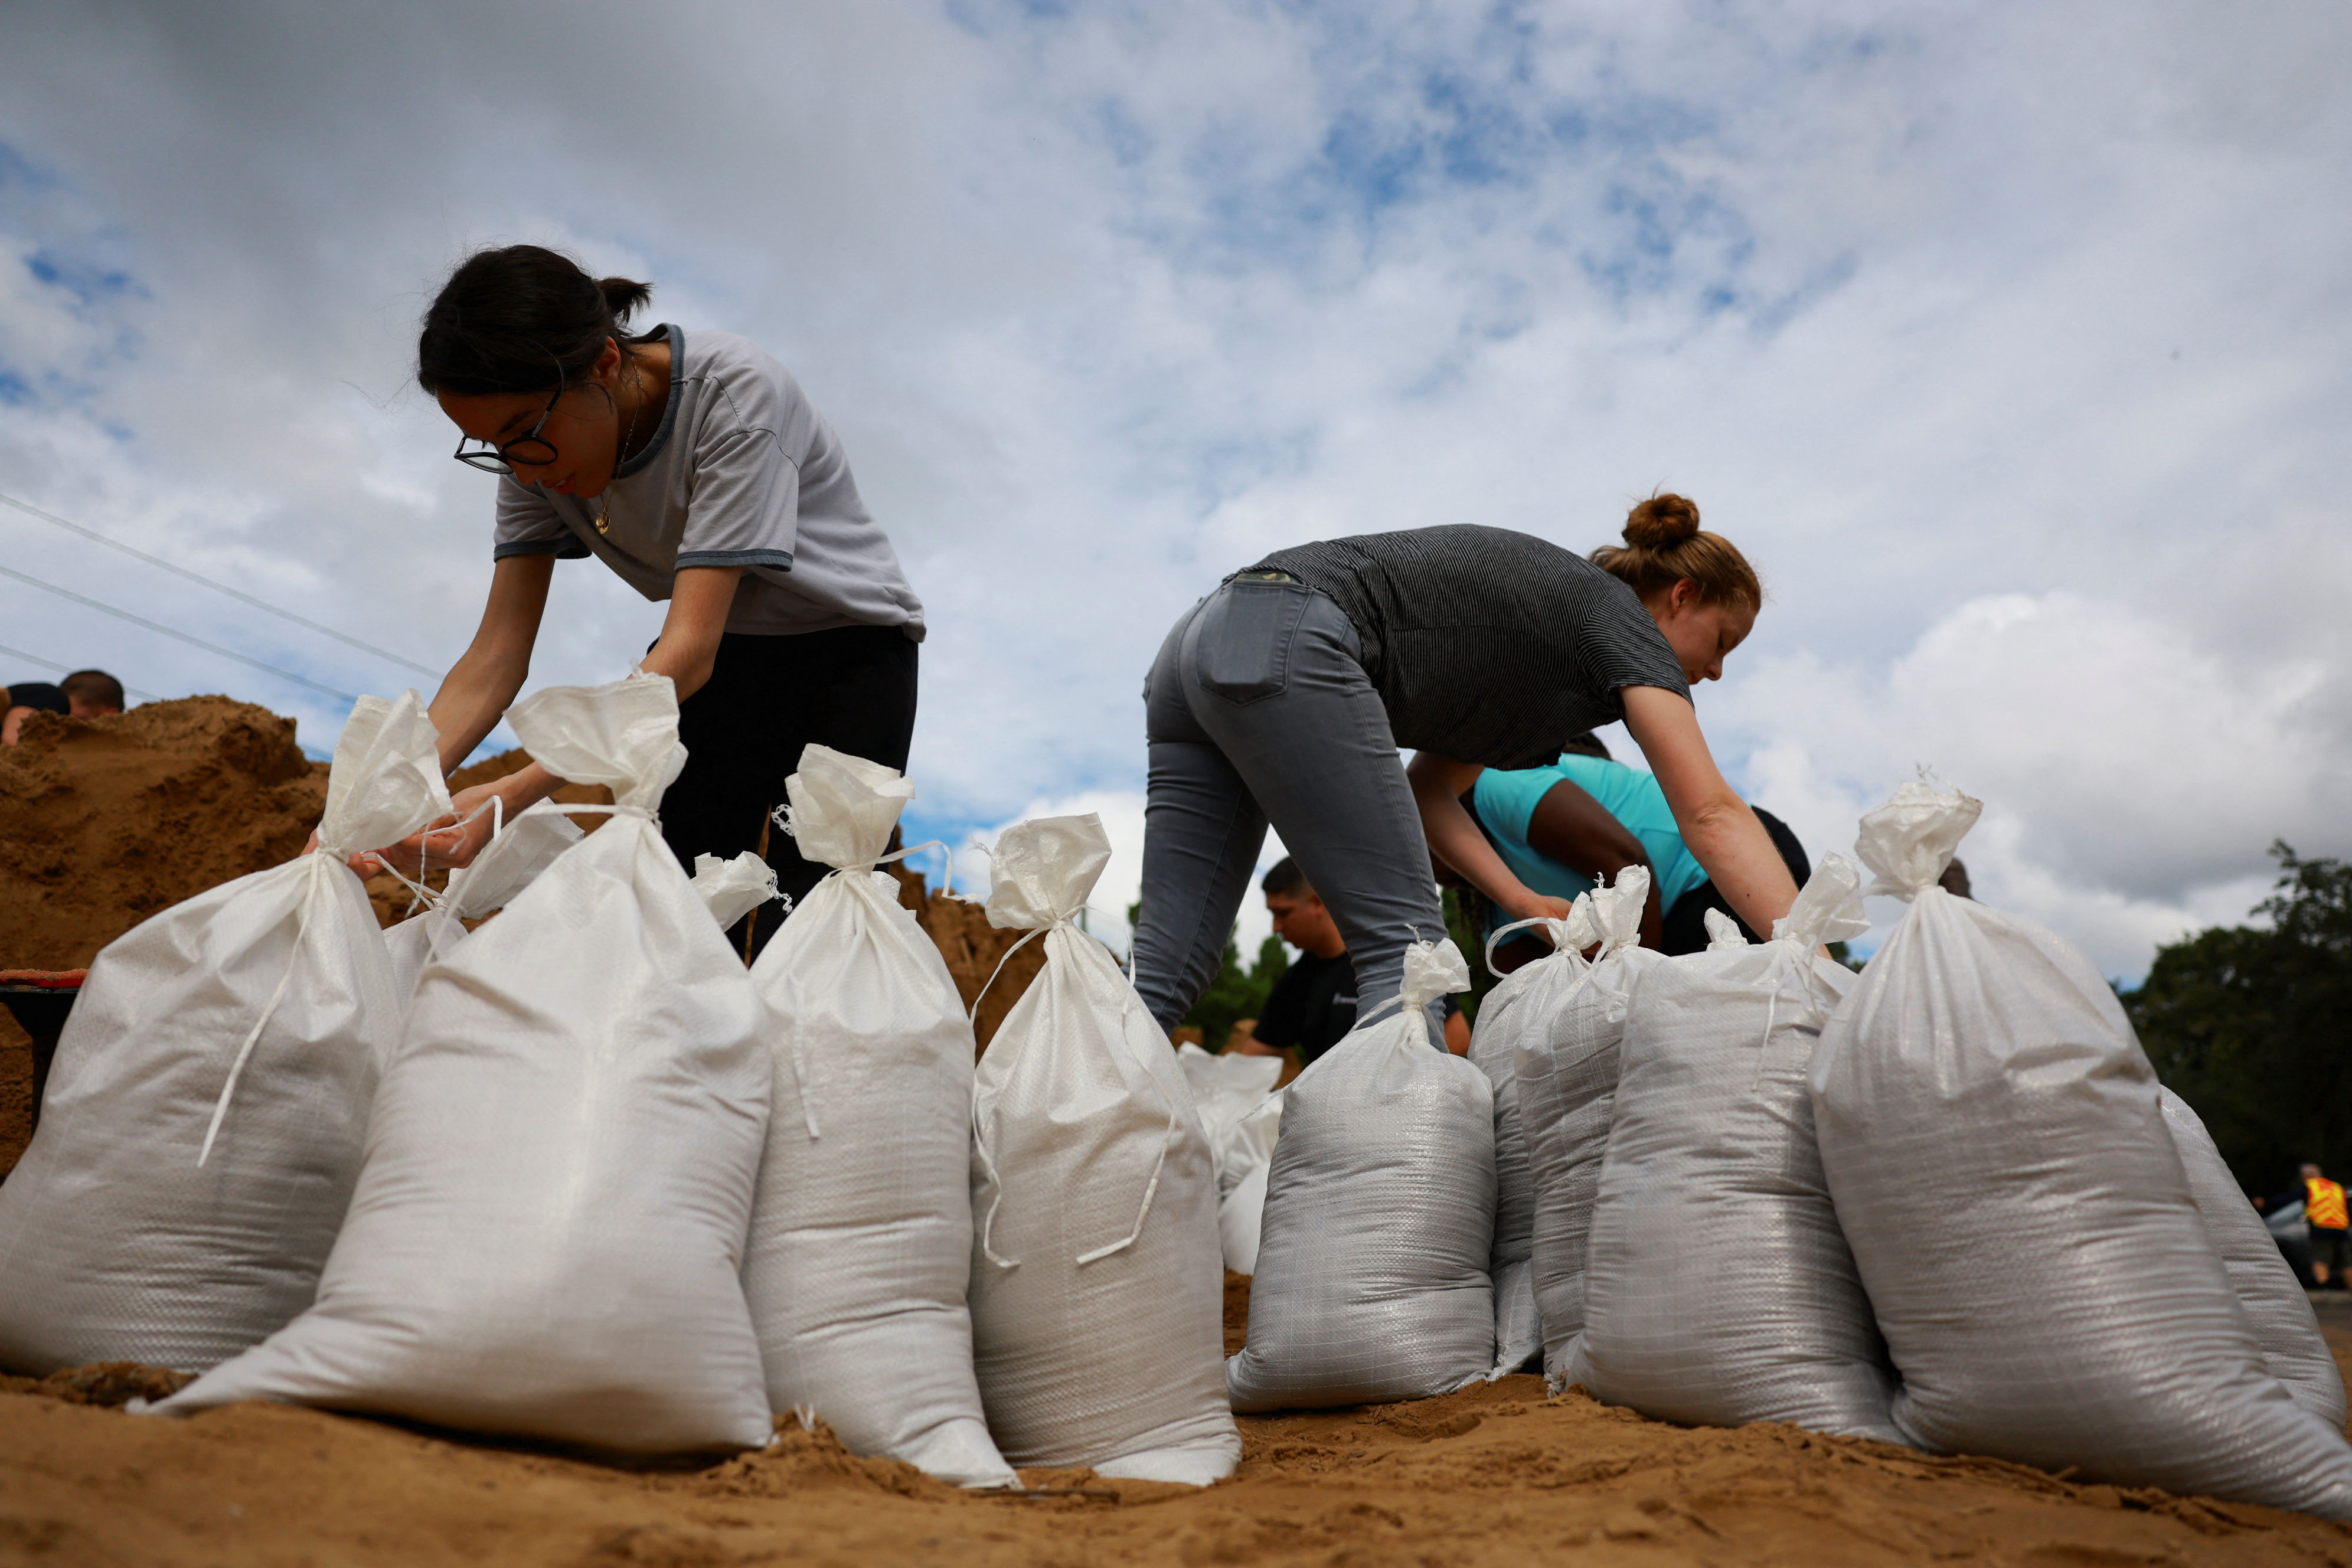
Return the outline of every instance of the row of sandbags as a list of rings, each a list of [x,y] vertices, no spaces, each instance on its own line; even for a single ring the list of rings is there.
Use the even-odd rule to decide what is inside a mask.
[[[1637,945],[1647,875],[1636,868],[1549,925],[1555,953],[1512,974],[1485,1000],[1467,1066],[1430,1050],[1421,1005],[1468,978],[1449,947],[1415,950],[1398,1016],[1357,1032],[1292,1084],[1274,1161],[1248,1348],[1227,1364],[1236,1409],[1429,1396],[1519,1368],[1539,1353],[1549,1381],[1685,1425],[1776,1420],[1940,1451],[1990,1454],[2093,1477],[2352,1517],[2343,1386],[2305,1298],[2189,1109],[2158,1085],[2110,989],[2089,963],[2045,931],[1944,892],[1937,879],[1979,809],[1964,796],[1912,784],[1864,820],[1857,853],[1910,910],[1859,978],[1818,951],[1863,930],[1861,873],[1832,855],[1767,942],[1751,947],[1724,921],[1709,951],[1674,960]]]
[[[541,692],[509,715],[525,746],[567,779],[612,788],[614,822],[590,837],[536,809],[509,823],[435,910],[382,934],[346,853],[401,838],[449,808],[421,703],[363,700],[338,744],[318,853],[215,889],[149,920],[98,956],[61,1044],[37,1136],[0,1193],[0,1366],[37,1373],[89,1361],[134,1360],[203,1374],[156,1410],[171,1415],[260,1396],[617,1451],[727,1450],[766,1443],[774,1412],[828,1421],[855,1451],[896,1457],[966,1485],[1012,1484],[1010,1462],[1202,1483],[1231,1471],[1240,1445],[1223,1395],[1214,1178],[1183,1075],[1108,955],[1071,926],[1108,853],[1091,817],[1023,824],[999,844],[991,921],[1043,933],[1048,961],[975,1073],[972,1029],[940,957],[877,867],[911,787],[893,771],[813,746],[790,783],[790,826],[805,856],[837,868],[791,915],[749,973],[720,932],[773,886],[751,866],[709,866],[690,883],[661,839],[653,811],[684,762],[667,679]]]

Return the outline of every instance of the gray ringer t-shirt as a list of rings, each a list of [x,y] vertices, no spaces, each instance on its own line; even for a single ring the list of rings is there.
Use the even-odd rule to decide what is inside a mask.
[[[745,568],[726,623],[730,633],[791,634],[863,625],[898,626],[913,641],[924,637],[922,610],[887,537],[864,507],[838,437],[782,365],[756,345],[735,334],[665,328],[672,351],[672,381],[661,424],[647,447],[622,466],[602,497],[578,498],[501,479],[497,510],[495,556],[548,553],[570,559],[595,553],[649,601],[670,598],[677,569],[696,565]]]
[[[1250,570],[1283,572],[1334,599],[1359,632],[1364,670],[1382,698],[1396,743],[1496,768],[1521,769],[1550,763],[1570,738],[1623,717],[1620,689],[1649,685],[1690,697],[1679,660],[1630,586],[1583,557],[1527,533],[1479,525],[1448,525],[1312,542],[1275,552]]]

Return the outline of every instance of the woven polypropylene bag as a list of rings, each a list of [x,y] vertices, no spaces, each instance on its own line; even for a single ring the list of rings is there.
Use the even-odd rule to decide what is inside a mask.
[[[1488,1266],[1494,1289],[1496,1352],[1494,1377],[1517,1371],[1543,1351],[1542,1323],[1534,1289],[1533,1242],[1535,1190],[1527,1139],[1521,1118],[1516,1058],[1519,1037],[1529,1021],[1549,1020],[1561,1000],[1580,985],[1589,966],[1581,952],[1593,941],[1589,901],[1580,896],[1567,920],[1543,921],[1553,951],[1506,975],[1481,1004],[1468,1058],[1486,1075],[1493,1096],[1496,1190],[1496,1220]],[[1490,935],[1487,947],[1489,962],[1496,943],[1510,928]]]
[[[1734,1426],[1780,1420],[1823,1432],[1899,1442],[1888,1408],[1894,1384],[1885,1349],[1821,1172],[1806,1079],[1820,1029],[1854,978],[1816,948],[1866,931],[1855,867],[1836,854],[1825,858],[1766,944],[1737,942],[1647,967],[1629,993],[1612,1120],[1587,1250],[1585,1326],[1569,1375],[1602,1401],[1683,1425]]]
[[[522,743],[562,778],[614,787],[614,819],[563,854],[499,916],[423,974],[377,1097],[358,1188],[309,1312],[157,1407],[172,1415],[250,1398],[287,1400],[613,1450],[674,1453],[761,1445],[771,1432],[760,1356],[739,1274],[767,1121],[771,1072],[748,976],[663,840],[650,811],[683,762],[671,682],[656,677],[536,694],[508,715]]]
[[[915,792],[897,770],[811,744],[786,784],[793,833],[842,858],[780,926],[751,972],[774,1078],[774,1099],[743,1274],[774,1410],[813,1409],[854,1452],[898,1458],[959,1485],[1002,1486],[1016,1479],[988,1435],[974,1374],[967,1291],[973,1247],[969,1173],[974,1033],[939,950],[898,900],[897,880],[875,868],[887,851],[897,808]]]
[[[1469,984],[1461,953],[1449,942],[1409,947],[1396,1012],[1360,1026],[1305,1070],[1286,1089],[1251,1291],[1248,1343],[1226,1366],[1226,1387],[1236,1411],[1339,1405],[1440,1395],[1486,1377],[1493,1364],[1493,1302],[1487,1269],[1495,1203],[1492,1094],[1482,1072],[1432,1044],[1426,1005]]]
[[[2111,990],[2093,966],[2047,931],[1944,891],[1936,879],[1979,809],[1968,797],[1912,784],[1864,819],[1857,851],[1886,889],[1912,904],[1822,1035],[1811,1079],[1818,1139],[1832,1197],[1903,1384],[1892,1407],[1898,1428],[1919,1447],[2074,1469],[2087,1479],[2256,1502],[2352,1518],[2352,1450],[2266,1370],[2260,1345],[2204,1226],[2159,1108],[2156,1080]]]
[[[1225,1268],[1243,1274],[1255,1274],[1262,1234],[1263,1217],[1274,1150],[1277,1146],[1284,1095],[1278,1092],[1267,1096],[1234,1127],[1227,1142],[1223,1172],[1230,1181],[1220,1199],[1219,1229]]]
[[[583,835],[553,802],[540,802],[503,825],[473,862],[451,877],[445,896],[429,909],[388,929],[383,935],[391,955],[395,994],[405,1003],[425,964],[449,953],[467,934],[465,919],[479,920],[500,909]]]
[[[1102,1476],[1206,1484],[1231,1473],[1241,1453],[1222,1377],[1222,1276],[1212,1159],[1172,1048],[1107,951],[1072,923],[1110,855],[1098,819],[1091,816],[1028,821],[1005,831],[994,850],[992,924],[1045,930],[1045,964],[995,1033],[973,1077],[971,1194],[977,1231],[971,1290],[977,1376],[992,1431],[1006,1458],[1021,1466],[1089,1466]]]
[[[1514,1063],[1534,1194],[1530,1255],[1547,1379],[1555,1392],[1567,1385],[1570,1363],[1583,1328],[1588,1236],[1612,1114],[1628,989],[1647,967],[1666,962],[1663,954],[1638,945],[1641,915],[1651,882],[1646,867],[1623,868],[1613,885],[1588,894],[1591,928],[1603,951],[1575,984],[1557,984],[1537,1006],[1515,1004]]]
[[[396,841],[448,808],[431,724],[414,691],[394,701],[362,698],[338,742],[318,852],[223,885],[158,913],[110,944],[96,957],[61,1037],[37,1135],[0,1192],[0,1367],[35,1374],[85,1363],[125,1360],[197,1373],[257,1342],[309,1306],[358,1173],[371,1092],[400,1021],[388,956],[369,898],[344,856]]]
[[[1247,1173],[1256,1145],[1254,1140],[1234,1137],[1243,1121],[1257,1110],[1271,1094],[1284,1063],[1279,1056],[1252,1056],[1232,1051],[1215,1055],[1189,1041],[1178,1047],[1177,1058],[1211,1148],[1220,1194],[1228,1193]]]
[[[2334,1429],[2344,1427],[2347,1402],[2341,1374],[2319,1329],[2310,1303],[2268,1228],[2238,1185],[2199,1116],[2182,1099],[2168,1089],[2159,1089],[2159,1103],[2202,1220],[2258,1338],[2266,1366],[2300,1405]]]

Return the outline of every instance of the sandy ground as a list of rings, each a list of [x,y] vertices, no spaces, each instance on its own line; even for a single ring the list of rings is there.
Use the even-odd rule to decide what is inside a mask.
[[[2074,1483],[1999,1461],[1933,1458],[1778,1426],[1687,1431],[1601,1407],[1578,1393],[1547,1400],[1538,1378],[1521,1375],[1441,1400],[1241,1420],[1246,1456],[1238,1476],[1207,1490],[1097,1479],[1087,1472],[1025,1472],[1029,1497],[961,1494],[900,1465],[850,1457],[827,1432],[789,1428],[769,1451],[695,1470],[636,1473],[299,1408],[246,1405],[174,1422],[83,1404],[77,1389],[15,1381],[0,1397],[0,1563],[166,1565],[491,1564],[557,1568],[716,1568],[768,1563],[1483,1565],[1555,1561],[1598,1564],[2013,1564],[2024,1568],[2127,1568],[2140,1564],[2352,1564],[2352,1528],[2263,1509]],[[2340,1362],[2352,1351],[2352,1299],[2323,1312]]]

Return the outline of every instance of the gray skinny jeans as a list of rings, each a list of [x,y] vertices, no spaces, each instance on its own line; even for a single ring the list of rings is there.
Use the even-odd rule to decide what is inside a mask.
[[[1145,687],[1150,759],[1139,919],[1134,940],[1134,983],[1157,1022],[1171,1030],[1213,979],[1271,823],[1334,919],[1353,962],[1360,1018],[1397,996],[1406,945],[1447,935],[1423,829],[1381,700],[1362,669],[1357,629],[1330,597],[1296,582],[1237,579],[1223,584],[1176,624],[1157,658]],[[1432,1007],[1433,1041],[1442,1044],[1442,1013]]]

